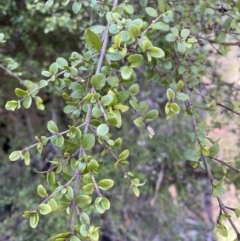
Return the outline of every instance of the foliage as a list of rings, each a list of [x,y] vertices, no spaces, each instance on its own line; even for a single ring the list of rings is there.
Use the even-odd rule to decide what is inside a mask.
[[[37,206],[24,212],[23,217],[29,220],[30,225],[33,229],[38,228],[39,221],[46,215],[51,216],[63,211],[67,214],[69,224],[62,227],[58,233],[49,240],[99,240],[98,220],[91,221],[90,215],[103,214],[112,208],[116,194],[109,198],[107,194],[113,192],[116,182],[112,173],[115,169],[123,174],[132,192],[138,197],[142,189],[146,195],[145,183],[135,172],[130,160],[131,156],[138,157],[130,152],[121,132],[127,122],[124,117],[132,111],[134,117],[132,121],[136,127],[147,132],[150,138],[156,138],[154,133],[160,133],[153,121],[163,114],[161,108],[153,108],[138,95],[144,83],[149,87],[151,81],[165,87],[164,100],[164,111],[169,122],[180,116],[191,121],[186,121],[184,135],[188,134],[192,143],[188,149],[186,145],[180,149],[185,149],[179,164],[169,165],[161,163],[162,167],[168,167],[171,171],[178,165],[185,167],[185,160],[190,161],[192,167],[206,172],[213,195],[218,200],[220,212],[215,231],[225,237],[228,233],[224,222],[229,221],[237,236],[236,240],[240,240],[240,235],[230,216],[228,208],[239,216],[238,209],[226,207],[222,199],[224,181],[228,178],[226,167],[238,173],[238,169],[218,158],[219,148],[218,140],[214,140],[207,135],[212,125],[200,120],[206,117],[202,109],[215,121],[218,113],[218,107],[230,111],[231,115],[239,115],[238,106],[232,102],[230,107],[221,101],[221,96],[217,97],[214,88],[208,89],[204,87],[204,77],[214,76],[213,84],[221,83],[221,76],[215,76],[215,66],[209,60],[209,50],[206,46],[210,44],[218,54],[226,55],[230,46],[239,46],[239,41],[233,39],[239,30],[239,16],[240,4],[235,1],[229,1],[223,5],[214,0],[208,1],[195,1],[181,5],[174,1],[168,2],[163,0],[134,2],[102,1],[59,1],[47,0],[45,3],[41,1],[25,1],[15,2],[9,1],[0,9],[6,16],[11,15],[11,22],[18,25],[22,22],[27,25],[26,32],[21,33],[16,37],[22,45],[27,53],[36,55],[33,61],[22,68],[19,63],[22,57],[21,52],[14,58],[14,49],[9,49],[6,55],[1,56],[4,64],[0,67],[19,81],[22,87],[15,87],[15,99],[7,101],[5,108],[10,111],[17,111],[22,108],[29,109],[34,103],[40,112],[46,108],[40,93],[45,90],[49,95],[57,95],[67,120],[67,127],[57,123],[53,118],[46,123],[46,132],[35,136],[35,143],[24,148],[17,148],[8,156],[11,162],[22,160],[29,166],[35,155],[32,151],[35,147],[40,155],[49,144],[58,150],[56,156],[49,161],[49,167],[43,171],[47,181],[35,186],[41,200]],[[6,28],[0,35],[1,45],[9,45],[14,29],[10,30]],[[22,3],[28,11],[20,8],[24,21],[14,11]],[[56,38],[52,45],[43,45],[49,38]],[[222,165],[222,170],[215,171],[214,161]],[[34,15],[39,24],[25,20]],[[175,151],[178,147],[169,142],[167,146]],[[30,74],[40,67],[42,77],[35,73]],[[90,11],[91,22],[81,20],[87,18]],[[193,168],[188,177],[195,177]],[[109,166],[109,154],[114,162]],[[65,56],[61,55],[61,49],[65,49]],[[174,127],[167,129],[174,133]],[[39,51],[43,53],[38,60]],[[64,31],[71,33],[65,36]]]

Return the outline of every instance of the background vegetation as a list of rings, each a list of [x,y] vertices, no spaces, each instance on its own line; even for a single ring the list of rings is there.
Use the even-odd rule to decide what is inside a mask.
[[[156,241],[185,240],[208,241],[216,239],[213,229],[228,240],[234,240],[238,232],[231,234],[232,226],[227,226],[228,215],[223,214],[226,206],[232,216],[239,216],[237,207],[224,202],[224,206],[213,213],[212,194],[218,198],[222,197],[223,188],[228,189],[228,184],[233,183],[238,190],[240,184],[238,171],[239,165],[239,129],[239,77],[231,79],[224,79],[219,59],[231,52],[233,46],[239,54],[240,39],[239,41],[240,3],[234,0],[220,1],[143,1],[118,1],[124,9],[123,16],[127,19],[141,19],[146,23],[145,30],[158,17],[162,16],[146,34],[153,44],[165,52],[165,58],[153,58],[150,63],[144,54],[144,64],[135,69],[136,81],[139,85],[138,102],[147,101],[150,110],[157,109],[159,113],[158,118],[150,123],[155,134],[151,140],[146,126],[140,128],[132,122],[138,118],[138,112],[131,107],[127,112],[122,114],[122,128],[110,127],[112,138],[122,137],[123,143],[118,153],[128,148],[130,152],[128,170],[146,184],[140,188],[141,193],[139,197],[135,196],[121,170],[113,168],[115,161],[111,155],[99,156],[102,151],[101,144],[96,144],[91,155],[100,162],[104,162],[104,166],[97,179],[110,178],[114,180],[115,186],[104,194],[111,202],[111,210],[99,215],[92,205],[88,210],[91,222],[100,228],[100,240],[124,241],[147,240]],[[53,212],[47,216],[41,216],[37,229],[30,229],[28,220],[22,218],[22,213],[26,210],[33,210],[42,200],[37,194],[36,188],[39,184],[48,185],[44,178],[45,174],[38,174],[53,168],[50,162],[61,155],[61,150],[53,143],[47,143],[41,156],[35,148],[31,150],[31,166],[25,166],[24,161],[9,162],[9,154],[16,150],[20,150],[36,142],[35,136],[51,136],[47,128],[48,121],[53,120],[61,131],[76,123],[74,118],[69,118],[64,110],[65,101],[62,97],[62,89],[54,82],[42,89],[38,94],[37,109],[34,104],[28,109],[17,109],[13,112],[5,109],[6,101],[17,99],[14,91],[15,87],[25,89],[29,83],[36,83],[45,78],[40,74],[61,56],[68,61],[73,52],[84,55],[86,51],[85,38],[88,27],[103,39],[103,32],[106,25],[106,12],[112,11],[113,1],[76,1],[82,8],[78,11],[73,7],[74,1],[55,1],[51,7],[45,7],[52,1],[7,0],[0,3],[0,32],[5,34],[3,40],[0,44],[0,143],[2,147],[0,167],[0,241],[31,240],[41,241],[70,229],[70,219],[65,212]],[[237,136],[229,148],[233,153],[225,160],[219,159],[227,156],[223,153],[212,155],[209,150],[211,144],[217,146],[218,141],[207,135],[217,128],[226,128]],[[180,98],[176,101],[181,109],[169,114],[166,110],[166,103],[173,101],[169,88],[177,93],[177,85],[182,79],[185,85],[183,92],[189,96],[186,100]],[[215,181],[220,183],[210,184],[203,158],[211,156],[219,160],[209,159],[209,164]],[[198,128],[197,132],[201,140],[208,139],[206,147],[193,143],[198,142],[192,121],[197,121]],[[178,29],[180,35],[182,29],[190,29],[190,35],[180,41],[172,28]],[[86,78],[91,69],[95,69],[95,64],[79,69],[80,76]],[[110,30],[108,49],[114,44],[114,38],[117,33],[113,26]],[[139,47],[133,44],[128,44],[127,54],[140,53]],[[197,159],[185,151],[195,149],[202,152]],[[189,38],[196,39],[198,43],[189,43],[192,47],[178,44],[186,43]],[[126,64],[126,57],[117,61],[121,67]],[[130,87],[126,81],[122,80],[122,86]],[[120,68],[116,67],[118,76],[122,76]],[[230,231],[228,236],[225,226]],[[157,9],[157,16],[153,10]],[[233,56],[239,58],[237,54]]]

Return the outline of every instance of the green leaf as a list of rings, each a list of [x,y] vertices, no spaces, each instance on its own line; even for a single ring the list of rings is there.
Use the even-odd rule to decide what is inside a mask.
[[[185,101],[189,99],[189,96],[188,95],[184,93],[178,92],[176,98],[179,100],[184,102]]]
[[[187,43],[193,43],[198,42],[198,40],[194,38],[188,38],[187,41]]]
[[[80,218],[80,222],[83,224],[88,224],[89,226],[90,222],[90,219],[87,213],[82,212]]]
[[[51,206],[50,206],[46,204],[43,204],[43,203],[39,205],[39,211],[42,215],[46,215],[50,213],[52,210]]]
[[[133,186],[132,188],[134,193],[138,198],[140,194],[140,192],[137,186],[133,185]]]
[[[87,29],[86,33],[85,37],[86,35],[86,43],[90,49],[91,49],[98,52],[100,51],[102,47],[102,43],[99,37],[99,36],[89,29]]]
[[[47,125],[47,129],[52,133],[55,134],[59,132],[57,127],[55,123],[51,120],[52,121],[48,121]]]
[[[41,197],[47,197],[48,195],[47,191],[46,190],[43,186],[44,185],[39,184],[41,185],[38,185],[37,190],[38,195]]]
[[[166,23],[159,21],[160,22],[153,23],[152,26],[153,29],[165,31],[169,31],[170,28],[169,25],[166,24]]]
[[[39,217],[38,213],[32,213],[30,217],[30,225],[32,229],[33,227],[33,229],[37,227],[39,221]]]
[[[220,149],[220,148],[218,143],[214,143],[209,149],[209,155],[213,157],[214,157],[219,153]]]
[[[224,186],[219,185],[221,186],[213,186],[213,191],[212,189],[213,197],[222,197],[222,196],[225,192],[224,188],[222,187]]]
[[[95,138],[93,134],[87,134],[83,136],[82,139],[82,143],[81,141],[82,147],[86,150],[90,150],[94,147],[95,143]]]
[[[56,201],[54,200],[56,199],[51,198],[48,202],[49,203],[47,203],[50,207],[51,205],[52,211],[57,211],[58,205]]]
[[[240,209],[236,208],[235,208],[234,212],[237,218],[239,218],[240,216]]]
[[[181,53],[185,53],[186,49],[186,45],[184,43],[180,42],[177,44],[178,51]]]
[[[134,120],[134,124],[139,127],[141,127],[143,123],[143,118],[142,117],[138,117],[138,118]]]
[[[45,7],[48,8],[49,8],[53,5],[54,1],[52,0],[47,0],[49,1],[45,2]]]
[[[119,104],[117,105],[116,106],[115,104],[114,109],[121,110],[123,112],[127,111],[129,108],[128,106]]]
[[[81,241],[78,237],[74,235],[75,236],[71,236],[70,241]]]
[[[42,88],[48,85],[48,82],[45,80],[41,80],[39,83],[39,88]]]
[[[226,227],[221,223],[220,222],[217,226],[217,233],[218,233],[222,236],[224,237],[228,237],[228,231]]]
[[[8,110],[12,110],[13,111],[17,108],[19,104],[18,105],[18,101],[13,100],[11,101],[7,101],[7,102],[5,106],[6,109]]]
[[[61,4],[64,6],[67,6],[70,1],[71,0],[61,0]]]
[[[55,175],[53,171],[52,171],[48,173],[47,176],[47,180],[48,184],[53,185],[55,184],[56,180],[55,179]]]
[[[55,145],[61,148],[63,146],[64,142],[64,138],[61,134],[60,136],[58,136],[55,142]]]
[[[73,188],[71,186],[67,186],[67,192],[66,190],[65,196],[68,200],[72,201],[74,197]]]
[[[124,9],[127,13],[131,15],[132,14],[134,13],[134,10],[132,6],[128,4],[127,3],[124,7]]]
[[[165,38],[167,42],[172,42],[176,41],[177,38],[174,34],[170,33],[166,35]]]
[[[94,184],[92,183],[91,183],[84,185],[82,188],[82,189],[84,193],[89,195],[92,194],[92,193],[94,189]],[[90,170],[93,168],[88,169]]]
[[[129,102],[134,109],[138,109],[137,108],[138,105],[136,100],[133,99],[129,101]]]
[[[195,161],[195,162],[199,161],[199,160],[201,157],[201,152],[197,150],[193,149],[189,149],[185,151],[184,154],[184,158],[185,158],[190,161]]]
[[[90,206],[91,202],[92,202],[92,198],[90,196],[86,195],[81,195],[77,197],[75,201],[77,204],[79,208],[84,209]]]
[[[24,98],[23,104],[24,108],[28,109],[28,107],[29,109],[32,103],[32,97],[30,96],[28,96]]]
[[[158,16],[157,12],[154,8],[150,7],[146,7],[145,10],[149,16],[154,17],[152,18],[156,18]]]
[[[103,197],[101,201],[101,204],[104,210],[109,210],[110,208],[110,203],[108,199],[104,197]]]
[[[55,236],[50,238],[49,241],[66,241],[66,239],[68,239],[70,237],[71,233],[69,232],[65,232],[67,233],[61,233]]]
[[[220,33],[216,39],[216,42],[219,43],[224,42],[226,38],[226,34],[224,33]]]
[[[132,73],[133,73],[133,68],[130,66],[124,66],[121,70],[121,75],[124,80],[126,80],[130,78]]]
[[[95,207],[98,213],[99,212],[101,214],[102,214],[106,211],[105,210],[102,206],[100,202],[96,203],[95,202]]]
[[[106,82],[106,76],[102,73],[100,73],[95,75],[91,78],[90,82],[92,86],[98,89],[100,89],[104,87]]]
[[[170,101],[175,99],[175,92],[170,88],[168,88],[166,93],[168,101],[169,99]]]
[[[180,34],[182,38],[186,39],[189,35],[190,34],[190,30],[186,29],[182,29],[181,32],[181,34]]]
[[[16,96],[19,97],[25,97],[28,93],[28,92],[19,88],[16,88],[15,91]]]
[[[94,159],[92,158],[88,164],[87,165],[88,170],[90,171],[94,171],[98,169],[99,167],[99,166],[98,162]]]
[[[153,47],[151,42],[149,40],[145,40],[145,42],[144,40],[142,46],[143,52],[145,52],[151,48]]]
[[[30,155],[28,150],[24,155],[24,159],[25,165],[30,165]]]
[[[141,63],[143,59],[143,56],[139,54],[132,54],[134,55],[130,55],[127,59],[130,64],[132,68],[138,67]]]
[[[58,65],[55,61],[55,63],[52,63],[49,68],[49,73],[50,71],[51,75],[56,75],[58,71]]]
[[[124,160],[128,157],[130,152],[129,151],[127,148],[126,150],[125,150],[119,154],[118,159],[119,160]]]
[[[126,101],[129,97],[129,91],[120,91],[122,92],[118,92],[116,95],[117,101],[118,103],[122,103]]]
[[[165,12],[165,5],[164,0],[158,0],[158,8],[161,13]]]
[[[140,29],[137,25],[133,24],[129,27],[128,31],[129,35],[131,38],[135,38],[140,35]]]
[[[68,62],[66,61],[67,60],[61,57],[59,57],[58,59],[57,57],[56,63],[57,63],[59,68],[61,69],[65,69],[65,67],[68,67]]]
[[[105,179],[101,180],[98,184],[99,188],[103,190],[107,190],[113,187],[114,183],[114,181],[110,179]]]
[[[80,233],[83,237],[87,237],[89,233],[87,225],[85,223],[81,225],[80,228]]]
[[[186,68],[184,66],[180,65],[178,69],[178,73],[181,75],[186,71]]]
[[[114,100],[114,97],[113,96],[108,94],[109,95],[106,95],[101,98],[101,103],[102,101],[103,106],[108,106],[112,104]]]
[[[179,114],[180,110],[180,106],[179,108],[178,104],[174,103],[171,103],[169,107],[169,108],[173,113],[178,114]]]
[[[11,153],[9,157],[10,161],[16,161],[21,158],[22,154],[21,151],[15,151]]]
[[[158,111],[156,110],[152,110],[150,111],[143,117],[147,120],[153,120],[157,118],[158,116]]]
[[[139,103],[137,107],[137,110],[142,114],[143,114],[148,110],[149,106],[148,102],[144,101],[143,101]]]
[[[129,89],[130,94],[132,95],[136,95],[139,91],[139,85],[137,84],[133,84],[135,85],[132,85]]]
[[[82,7],[82,3],[80,2],[74,2],[72,6],[72,11],[76,14],[80,11]]]
[[[51,77],[51,73],[48,71],[42,71],[41,74],[45,77]]]
[[[146,7],[148,3],[148,0],[141,0],[139,1],[141,6],[144,7]]]
[[[107,134],[109,130],[109,128],[106,124],[102,124],[97,127],[97,132],[96,130],[97,134],[97,135],[102,136],[103,136]]]
[[[182,90],[184,86],[184,83],[181,79],[177,84],[177,90]]]
[[[95,231],[91,233],[90,237],[91,241],[98,241],[99,239],[99,233],[96,231]]]
[[[205,13],[212,15],[214,14],[214,10],[211,8],[206,8]]]
[[[174,36],[175,35],[177,38],[179,34],[179,32],[178,28],[174,27],[171,27],[170,29]]]
[[[118,61],[122,59],[123,57],[123,55],[118,52],[114,52],[112,53],[108,53],[107,56],[111,61]]]
[[[112,87],[118,87],[119,83],[119,79],[117,77],[113,76],[109,76],[107,80],[107,83]]]
[[[157,58],[161,58],[165,56],[165,55],[164,51],[160,48],[154,47],[150,47],[152,48],[148,49],[148,52],[152,57]]]

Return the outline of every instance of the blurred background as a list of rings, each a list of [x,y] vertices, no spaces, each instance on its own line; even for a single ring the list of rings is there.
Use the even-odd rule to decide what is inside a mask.
[[[21,109],[13,112],[6,111],[4,107],[7,100],[16,99],[14,89],[20,86],[19,80],[11,75],[13,71],[20,79],[35,81],[41,80],[41,71],[46,68],[60,56],[68,59],[73,51],[81,53],[84,47],[83,36],[86,28],[96,23],[95,13],[89,8],[81,10],[80,14],[74,16],[71,9],[63,7],[53,8],[51,12],[44,10],[42,1],[35,4],[26,0],[0,0],[0,32],[4,32],[6,37],[6,43],[0,44],[0,235],[0,241],[43,241],[65,228],[69,221],[64,213],[54,213],[41,219],[37,229],[31,229],[27,221],[22,218],[23,211],[33,209],[40,201],[35,188],[44,180],[44,175],[36,172],[49,170],[50,165],[49,161],[61,155],[57,148],[50,144],[46,146],[41,157],[36,151],[32,153],[31,165],[27,168],[22,161],[10,162],[7,157],[12,151],[26,147],[35,142],[35,135],[40,136],[47,133],[46,122],[51,119],[55,121],[61,130],[65,129],[69,122],[63,111],[65,104],[61,96],[53,86],[47,86],[40,94],[46,109],[42,111],[36,109],[34,105],[28,110]],[[183,114],[177,117],[167,120],[164,111],[166,100],[164,83],[170,75],[165,74],[162,79],[146,75],[143,68],[139,70],[138,82],[142,88],[138,96],[143,101],[147,101],[151,109],[158,109],[160,114],[158,119],[150,124],[155,132],[154,138],[150,140],[145,128],[139,129],[132,123],[136,117],[134,111],[125,113],[122,128],[114,132],[115,137],[122,136],[124,141],[124,148],[128,148],[131,154],[129,168],[138,178],[147,183],[141,189],[141,196],[137,199],[129,188],[121,172],[113,169],[114,160],[109,156],[104,157],[104,162],[107,167],[102,175],[107,176],[115,180],[115,187],[107,193],[108,197],[112,202],[111,210],[101,215],[90,210],[94,222],[101,225],[101,241],[198,241],[233,240],[234,234],[230,234],[229,238],[216,237],[213,232],[219,210],[217,203],[212,197],[212,191],[204,171],[200,169],[193,169],[190,162],[186,161],[181,153],[190,146],[191,123],[187,115]],[[199,87],[224,100],[238,102],[239,98],[239,48],[230,50],[226,58],[220,55],[210,47],[206,47],[209,52],[210,77],[203,78],[203,84]],[[209,135],[216,139],[220,138],[221,151],[220,158],[234,163],[239,169],[239,118],[231,115],[222,109],[218,111],[218,118],[213,121],[204,113],[200,111],[200,121],[205,120],[213,127]],[[240,208],[239,197],[240,177],[231,171],[226,176],[226,193],[223,197],[227,206]],[[213,166],[213,172],[217,177],[220,167]],[[97,147],[94,153],[99,154]],[[239,219],[236,222],[239,227]],[[6,71],[4,67],[11,71]]]

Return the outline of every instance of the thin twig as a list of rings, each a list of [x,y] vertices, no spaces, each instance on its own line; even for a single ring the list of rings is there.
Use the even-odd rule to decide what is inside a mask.
[[[68,182],[61,186],[61,188],[55,188],[58,190],[56,190],[50,195],[39,204],[35,209],[35,211],[39,210],[39,206],[42,204],[47,202],[53,197],[57,194],[63,189],[68,186],[73,182],[77,175],[78,170],[76,170],[74,174],[70,180]]]
[[[152,22],[141,34],[141,36],[144,36],[150,29],[152,25],[153,24],[157,22],[163,15],[162,13],[161,15],[160,15],[154,20]]]
[[[6,73],[15,78],[21,83],[19,84],[25,85],[23,86],[28,87],[24,84],[24,80],[23,80],[18,76],[15,74],[10,70],[6,68],[1,64],[0,63],[0,68],[2,68]]]
[[[228,107],[217,101],[213,98],[209,98],[204,96],[204,95],[200,93],[195,90],[193,90],[193,92],[199,95],[205,99],[211,101],[213,100],[217,103],[215,104],[233,113],[237,115],[240,115],[240,113],[236,111],[229,107]]]
[[[214,157],[208,156],[208,158],[212,159],[218,162],[232,170],[238,173],[240,173],[240,171],[234,167],[223,161],[219,159]]]
[[[91,171],[90,175],[94,185],[94,188],[96,192],[99,197],[102,197],[102,195],[98,185],[92,172]]]
[[[217,42],[219,41],[209,39],[205,37],[199,36],[194,36],[198,39],[202,39],[208,41],[209,43],[222,45],[223,46],[240,46],[240,41],[236,42]]]

